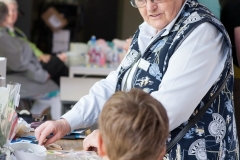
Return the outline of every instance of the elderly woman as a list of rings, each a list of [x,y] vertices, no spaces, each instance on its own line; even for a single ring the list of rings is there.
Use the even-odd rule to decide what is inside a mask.
[[[53,81],[59,85],[60,83],[60,77],[63,76],[68,76],[69,72],[67,67],[64,63],[63,60],[64,62],[66,58],[66,54],[64,53],[59,54],[56,56],[52,56],[49,54],[44,54],[41,50],[37,48],[35,44],[29,41],[26,36],[19,28],[13,26],[16,23],[18,15],[18,5],[16,0],[0,0],[0,1],[5,3],[7,5],[9,12],[9,14],[6,20],[5,24],[8,29],[8,33],[13,37],[18,37],[23,39],[27,41],[31,47],[32,50],[35,55],[40,60],[42,67],[46,70],[47,70],[51,77],[50,77]]]
[[[25,98],[35,100],[30,113],[37,114],[42,114],[45,109],[51,107],[51,114],[53,119],[59,119],[61,115],[61,105],[60,98],[58,94],[59,90],[58,86],[51,80],[49,78],[49,73],[45,70],[42,67],[36,56],[34,55],[30,46],[24,39],[10,36],[6,27],[6,20],[8,16],[8,9],[5,8],[7,7],[2,1],[0,6],[2,6],[0,14],[0,57],[7,57],[7,82],[17,82],[21,84],[21,88],[20,93],[21,98]]]
[[[71,111],[62,116],[62,119],[52,122],[47,122],[43,124],[36,130],[35,134],[40,144],[44,144],[43,142],[49,133],[54,133],[54,136],[46,141],[45,144],[52,143],[74,129],[87,127],[97,122],[98,117],[103,105],[114,92],[119,91],[127,91],[132,88],[140,88],[147,92],[162,103],[167,112],[169,120],[170,131],[169,144],[174,139],[183,128],[201,109],[215,93],[229,73],[230,77],[221,92],[213,102],[204,115],[191,128],[185,135],[166,155],[168,159],[223,159],[227,157],[230,159],[238,159],[238,140],[237,136],[233,105],[232,92],[233,82],[231,48],[230,40],[221,22],[207,9],[195,0],[130,0],[132,6],[138,9],[144,21],[134,35],[128,53],[117,70],[110,73],[107,78],[95,84],[90,90],[89,94],[81,98]],[[96,141],[97,130],[84,140],[84,148],[87,149],[97,146]]]

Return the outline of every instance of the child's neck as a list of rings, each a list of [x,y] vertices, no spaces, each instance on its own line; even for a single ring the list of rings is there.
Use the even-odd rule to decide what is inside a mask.
[[[104,160],[111,160],[106,156],[105,156],[101,158]]]

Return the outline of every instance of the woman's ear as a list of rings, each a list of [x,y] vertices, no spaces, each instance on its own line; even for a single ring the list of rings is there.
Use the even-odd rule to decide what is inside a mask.
[[[98,151],[98,155],[102,157],[107,156],[106,153],[104,143],[101,135],[100,132],[97,136],[97,141],[98,147],[97,145]]]

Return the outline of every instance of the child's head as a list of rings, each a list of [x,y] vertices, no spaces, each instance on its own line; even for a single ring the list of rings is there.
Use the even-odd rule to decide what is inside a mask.
[[[99,126],[100,134],[98,140],[99,145],[98,147],[99,155],[102,156],[106,155],[111,160],[134,160],[138,159],[145,160],[159,160],[164,156],[166,147],[165,143],[169,134],[169,124],[167,115],[165,110],[159,101],[155,99],[150,95],[138,89],[133,89],[129,92],[117,92],[108,100],[104,106],[99,119]]]

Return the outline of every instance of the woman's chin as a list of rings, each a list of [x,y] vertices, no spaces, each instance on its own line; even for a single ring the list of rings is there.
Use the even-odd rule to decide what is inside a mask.
[[[6,23],[9,25],[7,26],[13,27],[14,27],[14,26],[16,22],[17,21],[13,21]]]
[[[166,25],[161,24],[157,23],[153,24],[151,24],[151,26],[159,31],[163,29]]]

